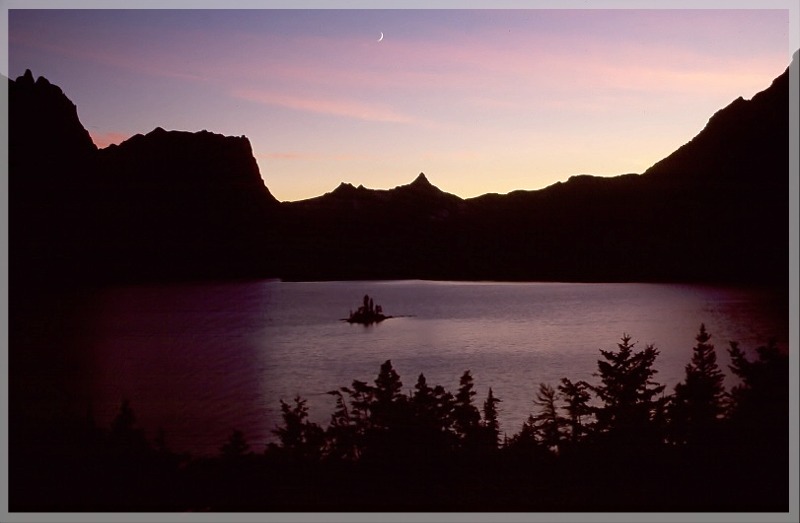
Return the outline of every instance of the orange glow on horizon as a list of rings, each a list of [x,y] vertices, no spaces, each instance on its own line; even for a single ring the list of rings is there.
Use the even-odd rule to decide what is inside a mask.
[[[248,137],[267,187],[280,200],[295,200],[320,196],[343,182],[385,189],[408,183],[423,171],[438,188],[465,198],[490,193],[540,189],[578,174],[610,176],[643,171],[694,137],[713,114],[739,97],[751,98],[785,70],[793,53],[789,10],[748,9],[650,10],[313,10],[128,10],[14,10],[9,12],[9,76],[14,77],[28,69],[58,85],[76,106],[86,129],[117,131],[91,133],[98,148],[159,127],[170,130],[207,130],[224,135]],[[378,29],[386,36],[376,43]]]
[[[131,137],[131,135],[118,132],[95,133],[90,131],[89,133],[92,140],[99,149],[105,148],[112,144],[117,145]]]

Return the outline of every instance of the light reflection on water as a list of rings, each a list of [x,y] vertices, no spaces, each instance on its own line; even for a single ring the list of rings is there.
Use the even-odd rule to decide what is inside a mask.
[[[629,333],[640,348],[653,343],[659,350],[656,380],[671,387],[682,379],[701,321],[713,336],[721,368],[728,374],[727,341],[736,339],[749,353],[773,336],[786,348],[789,315],[767,295],[751,290],[682,285],[521,283],[402,282],[335,282],[313,283],[260,282],[120,288],[98,295],[94,303],[92,402],[98,422],[107,425],[124,397],[130,400],[140,422],[152,437],[159,426],[166,431],[168,443],[175,449],[214,454],[234,428],[244,431],[254,450],[261,450],[279,421],[279,399],[307,398],[312,420],[327,425],[334,401],[326,392],[358,380],[373,382],[383,361],[390,359],[409,393],[422,372],[430,385],[440,384],[455,393],[460,375],[469,368],[475,378],[477,406],[481,406],[490,386],[500,399],[502,431],[516,434],[533,407],[532,402],[541,381],[556,386],[562,377],[594,383],[600,349],[614,349],[623,333]],[[367,292],[395,318],[367,327],[339,321],[358,305]]]

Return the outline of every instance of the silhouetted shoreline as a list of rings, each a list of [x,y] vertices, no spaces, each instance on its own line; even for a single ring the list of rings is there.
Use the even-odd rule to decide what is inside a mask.
[[[460,511],[527,512],[550,511],[719,511],[783,512],[788,510],[788,356],[770,343],[757,349],[757,359],[748,359],[735,342],[727,349],[732,361],[728,369],[742,380],[740,385],[725,391],[710,334],[701,325],[684,380],[669,392],[656,380],[657,347],[636,348],[626,334],[613,350],[601,350],[596,383],[563,379],[556,385],[540,383],[529,419],[516,434],[500,434],[497,419],[502,400],[490,391],[484,401],[476,398],[471,373],[465,370],[455,394],[418,376],[413,392],[403,393],[403,381],[387,360],[372,384],[358,380],[329,392],[337,403],[327,428],[309,421],[305,399],[281,400],[282,423],[273,430],[279,441],[260,446],[235,429],[215,456],[194,456],[169,450],[169,434],[160,433],[151,441],[137,425],[133,407],[126,400],[109,428],[97,427],[92,418],[58,417],[38,423],[16,423],[11,427],[10,510],[16,512],[129,511],[223,511]]]

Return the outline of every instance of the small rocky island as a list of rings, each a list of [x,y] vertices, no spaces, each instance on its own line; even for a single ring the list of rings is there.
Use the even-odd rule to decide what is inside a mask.
[[[381,305],[375,305],[373,300],[368,294],[364,294],[363,303],[354,313],[351,309],[348,319],[344,320],[350,323],[357,323],[367,325],[380,322],[392,316],[383,315],[383,310]]]

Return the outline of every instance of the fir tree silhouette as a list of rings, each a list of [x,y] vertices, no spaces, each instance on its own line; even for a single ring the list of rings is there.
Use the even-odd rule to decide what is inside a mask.
[[[711,336],[706,330],[705,325],[701,324],[696,339],[697,343],[694,348],[691,362],[685,366],[685,380],[677,384],[670,405],[670,436],[677,443],[703,444],[712,443],[715,438],[714,431],[725,411],[725,401],[727,396],[723,385],[724,375],[717,364],[717,359],[714,345],[709,343]]]

